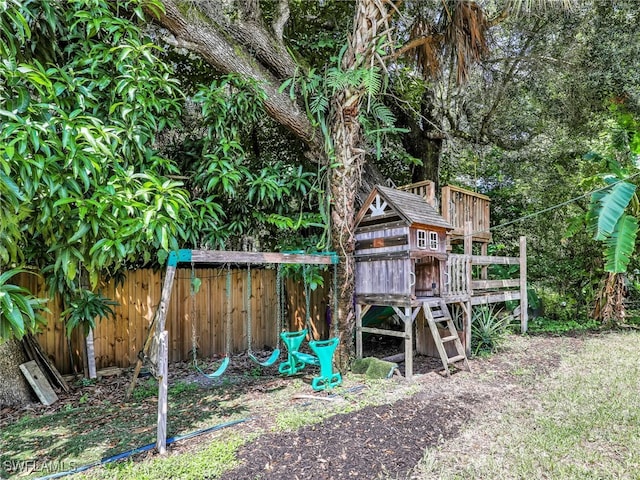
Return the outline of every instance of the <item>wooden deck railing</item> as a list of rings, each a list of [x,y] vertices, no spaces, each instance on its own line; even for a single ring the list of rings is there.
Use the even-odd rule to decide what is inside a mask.
[[[472,235],[473,241],[478,241],[487,242],[491,241],[490,224],[490,198],[484,195],[451,185],[448,185],[442,188],[442,217],[454,227],[452,234],[454,240],[459,239],[464,237],[465,222],[471,222]]]
[[[423,198],[431,205],[435,208],[438,209],[436,194],[435,189],[435,182],[428,180],[397,187],[397,189],[409,192],[420,196]]]
[[[520,240],[520,257],[449,254],[447,262],[447,276],[442,294],[448,301],[462,301],[469,302],[472,306],[516,300],[520,300],[520,316],[522,333],[526,333],[528,320],[527,311],[528,307],[527,296],[527,260],[526,237],[522,236]],[[474,266],[486,267],[490,265],[510,265],[519,266],[518,272],[513,274],[514,278],[498,279],[474,278]]]
[[[447,264],[447,278],[445,279],[444,296],[449,298],[453,297],[460,298],[472,296],[471,281],[471,256],[467,255],[449,254]]]

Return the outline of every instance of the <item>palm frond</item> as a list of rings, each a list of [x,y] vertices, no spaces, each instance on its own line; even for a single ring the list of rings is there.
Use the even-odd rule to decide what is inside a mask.
[[[486,35],[490,24],[481,6],[474,1],[457,1],[449,1],[447,5],[449,14],[443,16],[443,27],[445,47],[449,50],[455,61],[457,73],[457,81],[460,85],[467,80],[471,66],[486,56],[489,51],[488,43]]]
[[[439,74],[441,70],[442,45],[443,37],[438,31],[436,25],[429,19],[418,15],[410,30],[409,41],[400,51],[409,53],[415,60],[418,69],[424,78],[436,78]]]

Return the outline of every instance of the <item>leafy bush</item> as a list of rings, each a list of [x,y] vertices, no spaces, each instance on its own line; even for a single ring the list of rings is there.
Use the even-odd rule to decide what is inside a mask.
[[[471,346],[474,355],[495,353],[505,340],[510,328],[512,318],[501,311],[496,311],[495,305],[489,306],[482,306],[473,310],[471,333],[472,333]]]
[[[69,307],[61,314],[62,318],[66,318],[66,330],[67,336],[71,336],[71,332],[78,326],[83,326],[85,336],[88,334],[90,329],[95,329],[96,318],[100,319],[114,317],[115,313],[112,307],[119,304],[100,293],[95,293],[85,289],[80,289],[69,303]]]
[[[537,318],[530,320],[528,324],[528,332],[534,334],[540,334],[544,333],[549,334],[555,334],[559,335],[571,332],[577,332],[595,330],[599,328],[600,326],[599,322],[594,319],[590,319],[578,320],[574,319],[566,320],[561,320],[545,317],[537,317]]]
[[[27,333],[31,333],[36,331],[39,325],[46,323],[44,319],[40,314],[41,311],[48,311],[44,305],[47,299],[39,299],[33,296],[29,290],[23,287],[9,283],[14,276],[21,273],[32,273],[23,269],[11,269],[0,274],[0,343],[10,338],[14,337],[19,340]]]

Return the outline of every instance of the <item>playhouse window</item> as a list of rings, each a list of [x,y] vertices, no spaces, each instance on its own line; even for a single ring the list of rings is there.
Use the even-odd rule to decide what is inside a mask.
[[[422,249],[426,249],[427,247],[427,232],[424,230],[417,230],[417,248]]]
[[[438,250],[439,245],[438,240],[438,236],[437,232],[429,232],[429,249],[432,250]]]

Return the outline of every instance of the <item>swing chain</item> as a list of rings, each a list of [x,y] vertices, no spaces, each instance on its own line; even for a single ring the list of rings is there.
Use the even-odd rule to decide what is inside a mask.
[[[331,320],[333,324],[334,333],[334,337],[339,337],[338,320],[338,285],[337,264],[333,264],[333,309],[332,313]]]
[[[283,308],[282,275],[282,268],[280,263],[277,264],[276,283],[276,293],[277,305],[276,314],[277,324],[276,331],[277,337],[276,348],[280,350],[280,333],[284,330],[283,313]]]
[[[190,293],[191,299],[191,313],[192,335],[192,355],[194,364],[197,364],[197,343],[196,320],[196,310],[195,285],[194,285],[196,277],[195,276],[195,267],[193,261],[191,264]]]
[[[311,291],[308,278],[309,270],[309,266],[305,264],[303,267],[303,280],[305,295],[305,320],[306,326],[312,339],[315,339],[311,325],[311,308],[310,301]]]
[[[231,350],[231,289],[231,268],[230,264],[227,264],[226,282],[225,286],[226,296],[226,335],[225,354],[227,357],[230,356]]]

